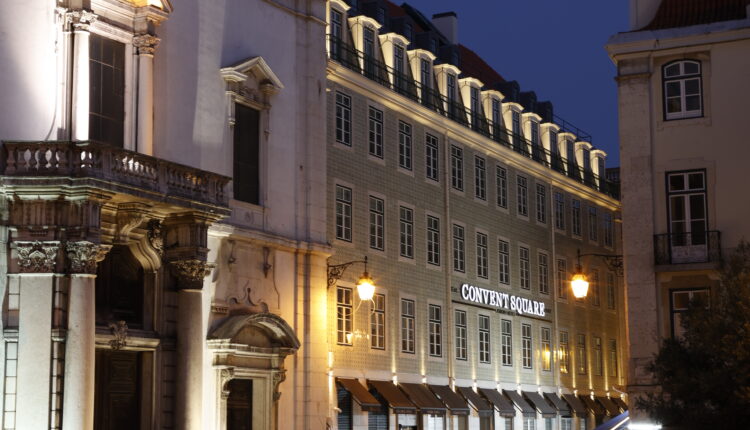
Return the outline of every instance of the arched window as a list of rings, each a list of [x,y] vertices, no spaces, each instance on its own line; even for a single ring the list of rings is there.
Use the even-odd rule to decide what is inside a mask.
[[[668,120],[698,117],[702,116],[703,111],[702,94],[701,69],[701,63],[693,60],[681,60],[666,64],[663,68],[664,104],[665,119]]]

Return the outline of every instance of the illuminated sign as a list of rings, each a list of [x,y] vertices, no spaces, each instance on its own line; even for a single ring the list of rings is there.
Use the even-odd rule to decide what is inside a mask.
[[[460,291],[462,299],[484,305],[509,310],[520,315],[533,315],[543,317],[545,316],[545,303],[496,291],[478,287],[468,284],[463,284]]]

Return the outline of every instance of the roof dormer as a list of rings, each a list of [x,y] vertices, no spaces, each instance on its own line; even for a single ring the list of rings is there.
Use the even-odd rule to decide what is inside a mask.
[[[460,69],[452,64],[445,63],[433,66],[436,82],[441,95],[445,98],[446,102],[444,108],[446,111],[451,112],[457,107],[462,105],[459,91],[458,90],[458,77],[460,74]]]
[[[363,53],[359,57],[360,67],[367,70],[365,59],[377,59],[379,55],[377,52],[378,47],[377,38],[378,32],[382,25],[374,19],[364,15],[348,18],[349,26],[349,30],[351,34],[354,47],[357,51]]]
[[[410,41],[400,34],[392,33],[381,34],[379,37],[383,58],[386,65],[392,72],[388,74],[390,81],[397,89],[402,88],[404,83],[408,81],[407,79],[408,75],[406,48]]]
[[[540,125],[542,118],[537,114],[533,112],[527,112],[522,114],[523,122],[523,132],[526,139],[526,143],[529,154],[533,156],[541,148]]]
[[[560,127],[556,124],[549,122],[540,124],[542,146],[543,146],[546,159],[550,163],[551,163],[555,169],[559,163],[560,158],[559,143],[558,145],[559,138],[558,134],[559,134]]]
[[[478,79],[471,77],[466,77],[459,80],[459,85],[460,93],[468,108],[467,112],[468,120],[472,127],[477,130],[484,118],[481,96],[481,89],[484,84]]]
[[[493,139],[497,140],[501,139],[500,133],[504,125],[502,103],[504,96],[500,91],[494,90],[485,90],[481,92],[483,108],[485,113],[485,116],[489,123],[490,132]]]
[[[422,104],[426,106],[430,106],[434,104],[435,100],[430,100],[430,95],[433,95],[432,91],[435,87],[433,69],[433,64],[436,57],[432,52],[422,49],[414,49],[407,52],[413,78],[419,87],[418,96]]]

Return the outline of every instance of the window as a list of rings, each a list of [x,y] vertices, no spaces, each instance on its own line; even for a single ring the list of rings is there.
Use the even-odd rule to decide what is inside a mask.
[[[405,89],[407,80],[404,71],[404,47],[399,44],[394,44],[393,53],[394,57],[393,62],[394,60],[394,76],[395,90],[402,93]]]
[[[578,374],[587,374],[587,365],[586,342],[586,336],[583,334],[578,334],[577,353],[577,362]]]
[[[546,200],[546,187],[540,184],[536,184],[536,201],[537,217],[537,221],[542,223],[546,223],[546,215],[547,211]]]
[[[502,208],[507,208],[507,172],[505,168],[498,166],[496,168],[496,177],[497,199],[497,205]]]
[[[591,294],[591,301],[594,306],[600,306],[600,289],[599,274],[598,270],[591,270],[591,280],[590,284]]]
[[[410,171],[412,168],[412,148],[411,125],[399,120],[399,166]]]
[[[455,351],[456,359],[461,360],[467,360],[467,325],[466,312],[461,310],[455,310],[455,336],[456,340]]]
[[[336,384],[337,390],[337,406],[339,410],[337,414],[337,429],[346,430],[350,430],[353,428],[352,411],[352,396],[350,392],[344,388]],[[235,379],[230,380],[230,384],[237,382],[251,382],[251,380],[243,379]],[[228,403],[232,400],[228,400],[227,415],[231,417],[233,414]],[[236,393],[236,388],[231,386],[232,391],[230,395]],[[250,386],[248,391],[252,391],[252,386]],[[232,428],[231,423],[226,427]],[[231,399],[236,403],[238,399]],[[235,420],[230,418],[231,422]]]
[[[560,418],[561,422],[561,425],[560,430],[572,430],[572,418],[570,417],[562,417]]]
[[[519,254],[520,276],[520,285],[522,289],[530,290],[530,266],[529,249],[525,247],[519,247]]]
[[[563,299],[567,299],[567,287],[566,289],[567,281],[567,272],[566,261],[562,259],[557,259],[557,283],[558,297]]]
[[[476,253],[477,275],[478,277],[486,279],[489,277],[488,268],[488,236],[483,233],[476,233]]]
[[[351,189],[343,186],[337,185],[336,190],[336,238],[342,240],[350,242],[352,241],[352,194]]]
[[[689,290],[672,290],[671,292],[670,307],[672,336],[676,338],[683,336],[684,332],[682,325],[682,314],[687,311],[690,304],[693,300],[699,301],[708,307],[709,303],[709,289],[691,289]]]
[[[370,233],[369,237],[370,247],[379,250],[384,250],[384,202],[382,199],[370,196],[369,201],[370,227]]]
[[[412,209],[401,206],[399,209],[399,214],[400,256],[408,258],[413,258],[413,231],[414,227],[413,220],[413,213]]]
[[[125,95],[125,44],[95,34],[91,34],[89,41],[89,136],[90,140],[109,144],[120,147],[124,147]]]
[[[566,374],[569,372],[570,362],[570,355],[568,333],[567,331],[560,331],[559,336],[559,355],[560,373]]]
[[[539,149],[539,123],[533,119],[530,123],[530,135],[533,154],[537,154]]]
[[[426,134],[425,152],[426,170],[426,177],[431,180],[435,181],[439,181],[439,162],[438,139],[430,134]]]
[[[507,430],[513,430],[513,419],[515,418],[509,417],[508,418],[504,418],[504,429]]]
[[[512,321],[503,319],[501,322],[501,350],[502,364],[505,366],[512,366]]]
[[[351,345],[352,335],[352,288],[337,287],[337,343],[341,345]]]
[[[607,247],[613,247],[614,231],[613,221],[612,214],[608,212],[604,212],[604,246]]]
[[[472,86],[470,89],[470,105],[472,117],[472,126],[475,130],[479,128],[479,124],[482,113],[481,109],[479,93],[479,89]]]
[[[500,139],[500,131],[502,126],[500,112],[500,102],[497,98],[492,98],[491,101],[492,138],[497,141],[501,140]]]
[[[370,106],[369,108],[369,154],[379,158],[383,158],[383,112]]]
[[[600,337],[593,337],[594,361],[594,374],[600,377],[603,373],[603,365],[602,346]]]
[[[509,242],[503,240],[499,240],[498,244],[499,250],[499,279],[500,283],[505,284],[510,284],[510,251]]]
[[[233,134],[233,193],[236,200],[254,204],[260,204],[260,112],[236,102],[235,107],[235,122]]]
[[[476,197],[482,200],[486,200],[486,174],[485,159],[479,156],[475,156],[475,197]]]
[[[520,125],[520,113],[516,111],[512,111],[512,134],[513,146],[516,151],[526,152],[526,148],[522,148],[522,141]]]
[[[572,231],[572,235],[580,237],[581,235],[581,204],[579,200],[573,199],[571,202],[571,217]]]
[[[527,324],[522,324],[522,361],[523,367],[528,369],[532,368],[532,340],[531,325]]]
[[[440,223],[438,218],[433,216],[427,216],[427,263],[434,265],[440,265]]]
[[[365,26],[363,30],[363,49],[365,68],[365,75],[373,79],[376,75],[375,50],[375,32],[371,27]]]
[[[687,261],[680,255],[694,253],[698,253],[701,261],[705,259],[705,247],[707,243],[706,232],[707,228],[705,171],[689,171],[683,172],[667,173],[669,224],[672,253],[672,262],[689,262],[695,255],[689,256]]]
[[[527,179],[521,176],[517,176],[517,206],[518,214],[525,217],[528,216],[528,196]]]
[[[371,301],[372,310],[370,314],[370,336],[371,348],[376,349],[385,349],[385,296],[381,294],[374,294],[372,302]]]
[[[542,327],[541,330],[542,364],[542,371],[551,371],[551,332],[550,328],[546,327]]]
[[[339,92],[336,92],[336,141],[345,145],[351,146],[351,99],[350,97]]]
[[[539,285],[539,292],[543,294],[549,294],[549,280],[548,255],[540,252],[538,255],[538,265],[539,275],[538,279]]]
[[[607,283],[606,287],[607,293],[606,291],[607,297],[607,309],[614,310],[616,306],[616,296],[615,281],[615,277],[613,273],[607,271],[606,277]]]
[[[589,205],[588,210],[588,218],[589,236],[589,240],[594,241],[594,242],[598,240],[598,223],[597,208]]]
[[[430,98],[430,90],[432,87],[431,62],[426,59],[421,59],[420,62],[421,84],[421,98],[423,104],[430,105],[428,102]]]
[[[663,66],[664,104],[665,119],[668,120],[698,117],[702,116],[702,100],[701,63],[697,61],[686,60],[669,63]]]
[[[555,205],[555,227],[560,230],[565,230],[565,205],[564,194],[560,192],[556,192],[554,195]]]
[[[480,363],[490,363],[490,317],[486,315],[479,315],[479,359]]]
[[[536,418],[531,416],[524,416],[522,417],[523,423],[523,430],[536,430],[535,423],[536,425]]]
[[[441,307],[437,305],[429,305],[429,352],[430,356],[438,357],[442,357],[442,315]]]
[[[461,272],[465,272],[465,234],[464,229],[462,226],[454,224],[453,227],[453,267],[454,271]]]
[[[618,368],[617,347],[616,340],[610,338],[608,348],[609,353],[608,374],[611,377],[616,377],[618,373]]]
[[[451,146],[451,173],[452,187],[457,190],[462,191],[463,189],[463,154],[462,149],[455,146]]]
[[[415,353],[415,304],[413,300],[405,299],[401,299],[401,351],[405,353]]]
[[[331,56],[335,59],[340,59],[340,51],[342,36],[342,13],[335,9],[331,8],[330,12],[330,33],[331,37],[330,42],[330,46]]]
[[[448,73],[446,76],[447,92],[447,96],[449,103],[455,102],[456,90],[456,86],[455,75]]]

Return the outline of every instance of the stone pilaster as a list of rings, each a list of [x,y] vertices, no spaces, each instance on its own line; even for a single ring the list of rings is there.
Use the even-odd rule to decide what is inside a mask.
[[[89,11],[82,10],[67,12],[66,20],[72,28],[73,34],[73,81],[72,104],[72,140],[88,140],[89,134],[89,88],[90,84],[89,73],[89,61],[90,57],[89,48],[89,26],[97,20],[97,15]]]
[[[153,155],[153,69],[153,57],[160,40],[158,37],[150,34],[141,34],[133,37],[133,45],[137,49],[138,57],[138,111],[137,118],[138,122],[137,137],[137,151],[149,155]]]

